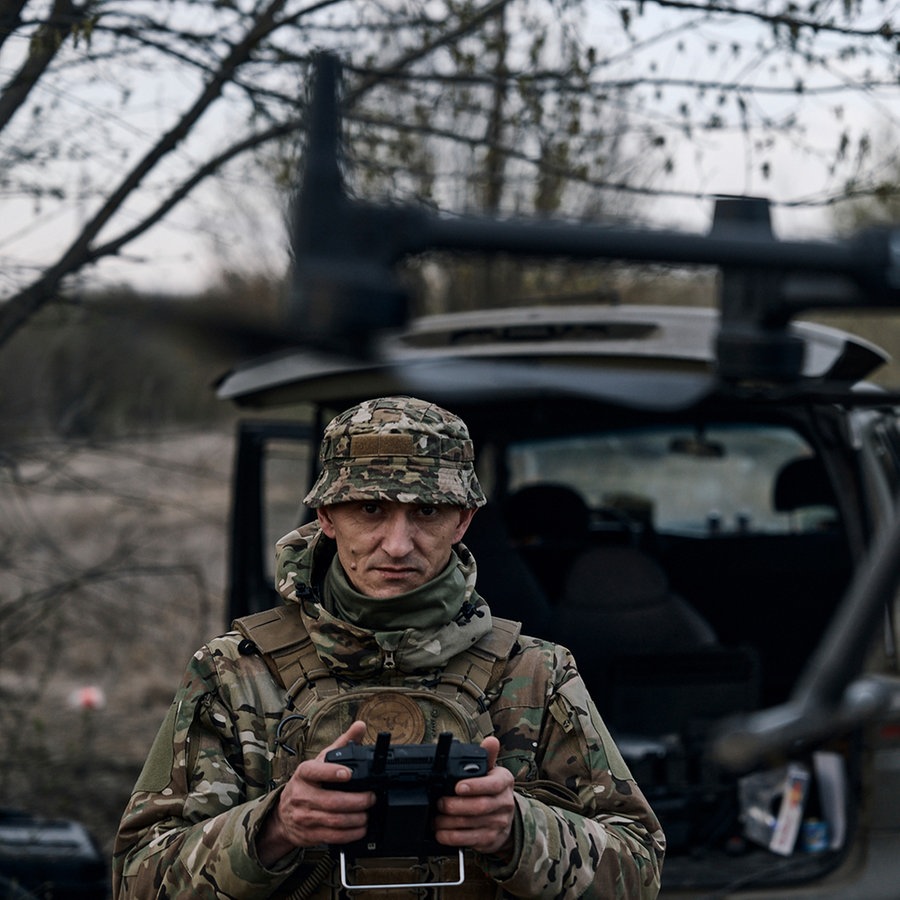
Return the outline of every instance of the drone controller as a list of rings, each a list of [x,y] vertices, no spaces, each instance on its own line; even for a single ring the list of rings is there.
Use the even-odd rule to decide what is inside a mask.
[[[328,751],[324,760],[346,766],[352,773],[350,781],[324,784],[329,788],[346,791],[374,791],[377,800],[369,812],[367,834],[361,841],[334,847],[341,855],[341,873],[345,888],[363,889],[362,885],[345,883],[345,857],[423,857],[447,854],[449,848],[435,841],[433,823],[438,798],[453,794],[459,780],[486,775],[488,768],[486,751],[478,745],[459,743],[448,731],[441,734],[436,745],[390,745],[391,733],[380,732],[374,746],[365,746],[351,742],[346,746]],[[445,883],[449,885],[461,884],[464,879],[463,854],[459,850],[460,880]],[[371,887],[406,887],[410,885],[372,885]]]

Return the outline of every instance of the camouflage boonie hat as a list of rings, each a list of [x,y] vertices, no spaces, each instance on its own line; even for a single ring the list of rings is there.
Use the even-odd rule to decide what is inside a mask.
[[[303,503],[312,508],[355,500],[378,500],[475,508],[485,504],[486,500],[474,470],[474,450],[466,425],[460,418],[436,405],[411,397],[386,397],[363,402],[336,416],[325,429],[320,451],[322,471]]]

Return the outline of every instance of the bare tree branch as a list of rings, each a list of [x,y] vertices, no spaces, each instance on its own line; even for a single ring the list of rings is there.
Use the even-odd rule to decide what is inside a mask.
[[[723,3],[712,0],[705,2],[701,0],[648,0],[658,7],[684,11],[688,10],[708,14],[716,14],[755,20],[775,26],[784,26],[793,31],[806,30],[817,33],[831,33],[845,37],[862,38],[880,37],[888,40],[899,34],[888,19],[875,28],[855,28],[849,25],[840,25],[831,18],[813,18],[798,12],[792,3],[785,12],[771,13],[749,7],[739,7],[729,3]],[[640,8],[644,6],[647,0],[631,0],[631,5]]]
[[[21,13],[29,0],[8,0],[0,6],[0,50],[7,39],[7,38],[15,32],[21,23]]]
[[[20,68],[0,91],[0,132],[5,128],[11,118],[19,110],[56,56],[63,44],[89,17],[95,4],[87,1],[80,6],[70,0],[56,0],[46,21],[40,26],[31,40],[27,57]],[[0,21],[0,46],[7,33],[4,27],[6,14]],[[17,22],[24,3],[16,3],[12,15]]]
[[[199,100],[193,108],[128,177],[95,218],[96,225],[87,226],[61,262],[31,286],[10,299],[0,315],[0,346],[42,305],[54,295],[66,275],[87,263],[115,254],[164,218],[201,183],[235,158],[303,127],[304,119],[300,117],[277,124],[230,146],[201,165],[160,204],[131,229],[99,247],[90,248],[91,241],[153,164],[177,143],[172,136],[183,136],[197,116],[193,114],[201,104]],[[385,69],[368,74],[346,94],[345,103],[349,107],[384,80],[437,49],[470,33],[485,19],[497,14],[511,0],[493,0],[464,23],[398,58]],[[237,66],[238,49],[242,49],[244,58],[260,39],[254,33],[254,41],[250,43],[250,36],[233,52],[228,64],[221,66],[214,82],[219,88],[232,75]],[[204,94],[208,101],[203,108],[215,98],[211,85]],[[266,30],[270,30],[276,25],[272,17]],[[271,6],[283,7],[283,0]],[[333,0],[320,5],[329,5]]]
[[[97,258],[97,254],[90,251],[91,243],[153,167],[186,137],[191,128],[219,96],[224,85],[242,63],[248,59],[260,41],[278,26],[278,16],[288,0],[272,0],[264,12],[257,17],[243,39],[234,46],[199,96],[179,120],[131,170],[84,227],[78,237],[56,264],[49,269],[33,284],[7,302],[0,318],[0,347],[32,315],[58,291],[65,276]]]

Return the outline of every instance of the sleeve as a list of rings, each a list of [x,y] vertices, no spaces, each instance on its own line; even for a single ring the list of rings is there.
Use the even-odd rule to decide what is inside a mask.
[[[277,802],[278,792],[269,792],[266,748],[262,724],[254,724],[261,718],[231,704],[227,690],[223,689],[214,653],[205,647],[194,656],[152,747],[123,816],[116,839],[113,858],[113,897],[117,900],[181,897],[254,900],[264,898],[300,869],[301,850],[281,860],[275,868],[265,868],[256,857],[255,838],[270,808]]]
[[[515,697],[502,720],[500,763],[511,769],[516,777],[516,814],[513,857],[506,863],[486,857],[482,866],[511,896],[543,898],[570,897],[651,900],[658,895],[666,842],[659,822],[632,776],[600,716],[567,649],[552,648],[550,679],[523,678],[521,672],[508,680],[506,690]],[[540,700],[523,701],[516,693],[536,695],[534,689],[543,679],[547,692]]]

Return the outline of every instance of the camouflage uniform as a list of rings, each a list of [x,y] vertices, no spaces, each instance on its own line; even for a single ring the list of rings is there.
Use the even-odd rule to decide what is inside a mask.
[[[333,861],[324,850],[297,850],[267,869],[257,858],[256,837],[290,773],[279,764],[278,729],[285,712],[285,694],[260,655],[249,651],[240,633],[232,632],[210,642],[195,654],[139,779],[120,826],[114,857],[114,895],[117,900],[160,898],[343,898]],[[369,891],[367,897],[516,897],[653,898],[658,894],[665,841],[660,826],[605,728],[567,650],[531,637],[521,637],[486,694],[490,724],[501,745],[498,762],[515,776],[514,850],[509,862],[467,851],[467,882],[458,888]],[[433,652],[431,635],[407,629],[379,633],[340,620],[321,600],[319,590],[336,548],[313,522],[279,541],[277,584],[286,603],[301,619],[326,670],[346,677],[338,679],[351,694],[355,683],[421,691],[434,683],[435,666],[422,651]],[[461,576],[460,608],[468,610],[452,640],[473,621],[482,634],[490,626],[490,612],[474,589],[476,564],[464,546],[458,545],[449,569]],[[444,469],[440,481],[451,503],[477,505],[481,488],[465,474],[471,462],[444,467],[445,446],[431,466]],[[307,502],[352,488],[334,467],[316,486]],[[329,735],[319,735],[302,752],[308,758],[328,744]],[[420,881],[437,878],[439,866],[424,869]],[[374,487],[370,490],[396,490],[396,480]],[[447,634],[448,623],[434,633]]]

